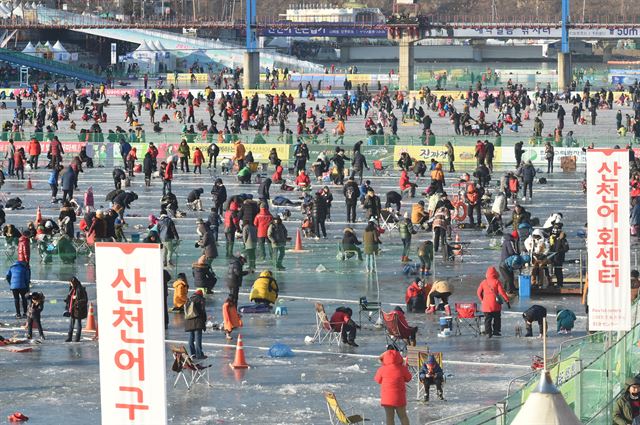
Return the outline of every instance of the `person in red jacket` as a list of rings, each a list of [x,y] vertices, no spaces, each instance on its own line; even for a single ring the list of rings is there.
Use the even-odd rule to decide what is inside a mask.
[[[304,190],[310,187],[310,179],[308,175],[306,174],[304,170],[300,170],[295,180],[295,184],[299,189]]]
[[[424,313],[426,306],[427,291],[426,291],[424,282],[420,278],[416,278],[407,289],[405,296],[405,303],[407,307],[408,312]]]
[[[497,271],[494,266],[489,266],[486,272],[486,279],[481,282],[477,290],[477,295],[481,303],[481,309],[485,316],[485,332],[490,339],[493,336],[501,336],[501,315],[502,303],[506,302],[508,307],[510,308],[509,298],[504,290]]]
[[[409,345],[416,346],[416,336],[418,327],[413,327],[409,325],[406,319],[404,312],[400,306],[396,306],[389,314],[392,318],[397,316],[398,329],[402,338],[408,341]]]
[[[273,259],[273,253],[271,245],[268,239],[268,230],[269,226],[273,220],[273,217],[265,204],[261,204],[259,212],[254,219],[253,223],[257,230],[258,254],[258,260],[266,260],[265,243],[269,252],[269,258]]]
[[[14,166],[16,177],[19,179],[24,179],[24,173],[25,155],[24,150],[25,149],[21,148],[17,150],[16,150],[14,154]]]
[[[28,237],[24,235],[21,235],[18,240],[18,245],[17,249],[18,253],[18,261],[25,262],[28,266],[30,262],[30,241]]]
[[[38,159],[41,152],[41,146],[38,140],[34,138],[32,138],[29,144],[29,153],[30,157],[29,160],[29,164],[32,169],[38,169]]]
[[[61,163],[64,152],[63,147],[57,136],[54,136],[53,140],[50,143],[49,147],[49,151],[51,163],[52,168],[54,168]]]
[[[386,418],[386,424],[395,424],[395,414],[400,418],[401,425],[409,425],[409,420],[406,410],[407,401],[406,396],[406,383],[411,381],[412,376],[407,367],[401,354],[390,346],[380,357],[382,365],[377,371],[374,379],[380,385],[381,405],[385,410]]]
[[[276,169],[271,178],[272,182],[275,184],[280,184],[284,183],[284,181],[282,176],[283,170],[283,166],[279,165],[275,167],[277,168]]]
[[[127,159],[127,166],[129,178],[134,176],[134,172],[135,162],[137,159],[137,150],[134,146],[129,152],[126,159]]]
[[[330,322],[334,331],[341,333],[341,338],[343,343],[350,345],[354,347],[359,347],[355,342],[356,332],[359,326],[351,319],[353,313],[351,309],[347,307],[338,307],[331,317]]]
[[[410,182],[408,174],[406,170],[402,170],[400,178],[399,185],[403,197],[405,193],[409,193],[411,198],[415,197],[415,195],[417,184]]]
[[[173,177],[173,170],[174,168],[172,160],[168,162],[162,161],[160,168],[160,174],[163,180],[163,197],[167,192],[171,193],[171,185]]]
[[[202,174],[201,169],[202,164],[204,161],[204,157],[201,151],[198,147],[196,147],[193,156],[192,160],[194,165],[194,175],[197,171],[200,174]]]

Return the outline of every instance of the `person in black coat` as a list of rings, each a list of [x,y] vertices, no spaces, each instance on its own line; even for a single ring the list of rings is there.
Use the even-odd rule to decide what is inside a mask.
[[[318,239],[322,231],[322,237],[326,239],[327,237],[325,223],[327,215],[327,206],[325,198],[319,193],[316,193],[313,202],[312,207],[312,211],[314,218],[314,233]]]
[[[206,294],[213,294],[213,289],[217,281],[216,275],[211,269],[209,265],[206,260],[205,256],[201,256],[196,262],[192,264],[192,272],[194,280],[194,284],[196,288],[205,288]]]
[[[240,255],[232,257],[229,263],[227,278],[227,286],[230,292],[229,297],[234,301],[234,305],[238,305],[237,304],[239,289],[242,284],[243,277],[250,273],[247,271],[243,271],[243,266],[246,262],[245,256]]]
[[[542,306],[534,304],[525,311],[522,316],[525,321],[525,325],[526,331],[525,337],[532,337],[532,326],[533,322],[537,322],[539,327],[540,335],[542,335],[543,331],[543,320],[547,315],[547,309]]]
[[[214,207],[220,216],[223,212],[223,206],[227,199],[227,193],[226,188],[223,183],[222,179],[217,178],[211,190],[212,199],[213,203],[213,207]]]
[[[349,177],[347,182],[343,188],[343,194],[344,194],[347,211],[347,222],[352,223],[356,221],[356,206],[359,198],[361,194],[358,184],[355,182],[353,177]]]
[[[203,254],[206,259],[207,266],[209,266],[214,259],[218,257],[218,253],[215,239],[213,233],[210,228],[202,219],[198,219],[197,226],[197,233],[200,238],[196,243],[196,247],[201,247],[203,250]]]
[[[349,160],[351,159],[344,155],[344,151],[340,147],[336,147],[336,152],[332,158],[329,160],[335,164],[336,172],[333,179],[335,184],[343,185],[344,181],[344,177],[345,161]]]
[[[138,195],[133,192],[123,192],[116,196],[113,200],[113,209],[119,213],[121,219],[124,219],[124,214],[127,208],[131,208],[131,203],[138,199]]]
[[[389,208],[393,205],[397,206],[396,207],[396,211],[399,212],[401,208],[401,204],[402,196],[401,194],[395,191],[391,191],[387,192],[386,197],[385,208]]]
[[[367,164],[365,156],[358,152],[354,152],[354,156],[352,160],[352,171],[351,175],[355,178],[356,175],[358,175],[360,184],[362,182],[363,176],[363,172],[365,168],[369,171],[369,167]]]
[[[253,224],[255,218],[259,212],[259,206],[257,202],[251,199],[245,199],[242,203],[239,212],[240,219],[242,220],[243,226],[245,223],[249,224]]]
[[[69,166],[64,173],[61,178],[61,185],[63,192],[63,201],[70,201],[73,197],[74,186],[76,181],[76,176],[74,170]]]
[[[150,153],[148,151],[145,155],[143,162],[143,169],[145,182],[145,186],[149,187],[150,186],[151,178],[153,172],[154,166],[154,162],[152,157]]]
[[[118,167],[115,167],[112,173],[115,189],[117,190],[121,189],[121,183],[126,177],[125,171]]]
[[[203,211],[202,205],[202,201],[199,197],[203,194],[204,190],[203,188],[198,188],[190,191],[187,196],[187,204],[195,211]]]
[[[185,307],[185,332],[189,332],[189,349],[191,356],[197,359],[205,359],[208,357],[203,354],[202,347],[202,333],[206,328],[207,315],[206,310],[206,305],[202,290],[198,289],[190,298],[189,301]],[[194,317],[190,318],[187,315],[190,309],[189,304],[192,304]]]
[[[258,190],[258,196],[259,200],[267,203],[270,199],[270,193],[269,193],[272,182],[271,178],[265,178],[261,183]]]
[[[63,315],[70,318],[68,334],[67,338],[64,342],[71,342],[74,328],[76,329],[75,342],[79,342],[81,337],[82,320],[86,319],[88,312],[87,306],[88,304],[88,298],[86,290],[76,277],[71,277],[69,291],[65,301],[65,311]]]

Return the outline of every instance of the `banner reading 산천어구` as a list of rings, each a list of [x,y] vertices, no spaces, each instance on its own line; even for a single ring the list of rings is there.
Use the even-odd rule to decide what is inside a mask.
[[[100,335],[99,353],[101,410],[102,424],[116,424],[149,425],[166,424],[167,419],[166,384],[166,368],[164,338],[164,290],[161,246],[156,244],[118,243],[96,243],[96,273],[97,297],[99,309],[98,320]]]
[[[587,238],[588,260],[588,285],[589,329],[604,331],[623,331],[631,329],[630,261],[629,182],[629,166],[628,151],[623,149],[589,149],[587,153],[587,209],[588,229]]]

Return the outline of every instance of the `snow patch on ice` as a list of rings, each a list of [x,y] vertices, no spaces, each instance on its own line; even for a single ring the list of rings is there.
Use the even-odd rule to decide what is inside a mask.
[[[339,371],[346,372],[366,373],[367,373],[367,370],[365,369],[361,369],[360,366],[361,365],[355,364],[354,365],[339,369],[341,370]]]

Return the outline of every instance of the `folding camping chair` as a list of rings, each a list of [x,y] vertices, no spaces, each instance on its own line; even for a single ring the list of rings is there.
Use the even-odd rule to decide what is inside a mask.
[[[474,301],[473,303],[455,303],[456,321],[456,335],[462,335],[461,324],[468,327],[473,331],[474,336],[479,336],[481,333],[481,321],[485,315],[477,310],[477,305]]]
[[[184,346],[179,347],[173,346],[170,348],[173,355],[174,361],[171,369],[178,374],[174,383],[174,389],[181,377],[183,379],[189,391],[192,385],[201,381],[204,381],[210,388],[211,386],[209,379],[209,369],[212,365],[203,365],[194,361],[188,354]],[[186,376],[189,374],[189,378]]]
[[[360,415],[355,415],[347,416],[339,404],[335,395],[333,392],[325,391],[323,392],[326,402],[329,415],[331,425],[344,424],[352,424],[363,423],[369,420]]]
[[[388,208],[380,210],[380,219],[381,223],[380,226],[386,231],[397,230],[400,219],[396,213],[393,208]]]
[[[422,396],[424,395],[424,387],[419,378],[419,374],[422,367],[428,358],[429,355],[433,355],[442,369],[443,367],[443,357],[442,352],[430,352],[429,347],[427,346],[408,346],[407,349],[406,363],[412,376],[412,381],[416,386],[416,396],[417,400],[422,400]],[[443,385],[446,380],[445,375],[443,378]]]
[[[374,314],[379,314],[381,307],[381,303],[378,301],[368,301],[366,297],[361,297],[359,300],[359,325],[362,326],[362,313],[365,312],[368,319],[370,323],[376,323],[377,319],[373,321]]]
[[[373,174],[377,176],[385,176],[389,175],[389,172],[387,171],[387,167],[383,166],[382,161],[380,160],[373,160]]]
[[[401,326],[398,320],[398,316],[382,311],[382,316],[385,328],[385,334],[387,342],[387,345],[392,345],[396,350],[400,352],[404,355],[407,351],[408,339],[403,336]]]
[[[341,342],[341,332],[333,330],[332,324],[329,320],[322,303],[315,303],[316,317],[316,329],[312,340],[321,343],[327,340],[330,346],[333,342],[340,346]],[[342,323],[338,323],[339,327],[342,328]]]
[[[342,242],[339,242],[337,246],[338,250],[336,257],[338,261],[345,261],[352,258],[358,258],[358,251],[354,249],[344,249]]]

